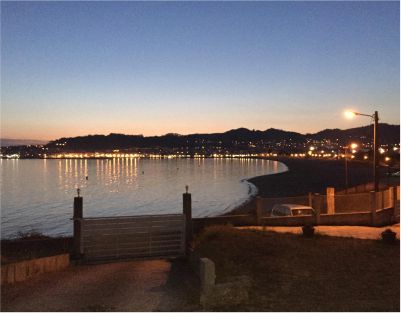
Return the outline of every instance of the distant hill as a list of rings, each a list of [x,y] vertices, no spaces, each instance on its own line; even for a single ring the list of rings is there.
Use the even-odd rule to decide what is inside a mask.
[[[302,134],[278,129],[270,128],[264,131],[256,130],[250,130],[246,128],[233,129],[223,133],[199,134],[182,135],[176,134],[168,134],[161,136],[126,135],[122,134],[96,135],[92,135],[69,138],[62,138],[48,143],[47,147],[64,151],[91,151],[121,149],[166,147],[171,148],[205,146],[237,147],[246,146],[251,142],[276,143],[285,141],[289,142],[300,143],[307,142],[311,140],[315,140],[320,141],[324,139],[342,144],[355,140],[365,142],[370,142],[372,137],[373,132],[372,125],[343,130],[337,129],[328,129],[312,134]],[[400,125],[379,124],[379,139],[381,144],[392,144],[400,142]]]
[[[338,139],[341,141],[346,141],[350,139],[354,139],[364,137],[368,138],[372,138],[373,130],[373,125],[368,125],[368,126],[353,128],[344,130],[336,129],[326,129],[317,133],[313,134],[306,134],[315,140],[327,139],[334,140]],[[400,143],[400,125],[392,125],[382,123],[384,124],[379,124],[378,130],[379,140],[382,144],[395,143]]]
[[[43,140],[25,139],[17,139],[1,138],[0,140],[1,146],[13,146],[32,145],[43,145],[48,143],[50,141]]]

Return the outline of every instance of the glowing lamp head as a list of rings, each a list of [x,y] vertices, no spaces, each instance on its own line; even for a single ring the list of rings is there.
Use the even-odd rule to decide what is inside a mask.
[[[356,149],[358,146],[359,145],[355,143],[351,143],[350,147],[352,148],[350,149]]]
[[[354,117],[355,117],[356,113],[352,111],[345,111],[344,114],[346,118],[351,119]]]
[[[310,151],[314,151],[315,149],[316,148],[312,146],[310,147],[309,148]]]

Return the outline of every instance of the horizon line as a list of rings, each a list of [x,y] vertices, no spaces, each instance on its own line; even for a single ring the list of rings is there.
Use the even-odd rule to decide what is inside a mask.
[[[8,140],[23,141],[40,141],[48,143],[49,142],[58,140],[62,138],[70,138],[92,136],[108,136],[112,134],[131,136],[156,137],[162,137],[167,135],[172,134],[180,136],[201,135],[210,134],[222,134],[231,131],[241,129],[245,129],[251,131],[261,131],[263,132],[271,129],[283,131],[288,132],[292,132],[297,133],[302,135],[315,134],[327,130],[346,130],[365,127],[372,125],[373,124],[368,124],[361,126],[342,129],[340,128],[327,128],[314,132],[308,132],[304,133],[296,131],[277,128],[271,127],[264,130],[256,129],[252,129],[245,127],[240,127],[227,130],[223,132],[215,132],[203,133],[199,132],[195,133],[182,134],[173,132],[169,132],[164,134],[155,135],[133,134],[124,133],[116,132],[111,132],[107,134],[100,134],[98,133],[65,137],[59,137],[55,139],[38,139],[16,138],[0,138],[0,141]],[[384,124],[392,126],[400,126],[400,124],[391,124],[382,122],[378,124]]]

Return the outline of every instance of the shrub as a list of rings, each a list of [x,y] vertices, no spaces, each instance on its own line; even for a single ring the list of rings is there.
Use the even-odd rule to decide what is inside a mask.
[[[306,225],[302,227],[303,235],[303,236],[308,237],[313,237],[314,235],[315,230],[313,226],[311,225]]]
[[[394,232],[390,229],[387,229],[381,233],[382,240],[387,243],[394,243],[396,240],[396,233]]]

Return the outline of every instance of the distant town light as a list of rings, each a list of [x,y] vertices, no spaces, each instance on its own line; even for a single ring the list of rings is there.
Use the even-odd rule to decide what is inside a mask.
[[[359,145],[355,143],[351,143],[351,145],[350,145],[352,149],[356,149],[358,146]]]
[[[364,159],[367,160],[368,158],[367,154],[366,156],[365,154]]]
[[[386,151],[382,148],[380,148],[378,149],[380,154],[384,154],[385,152]]]
[[[312,146],[310,147],[309,148],[310,151],[314,151],[315,149],[316,148]]]
[[[391,160],[391,158],[389,157],[385,157],[385,161],[387,162]]]

